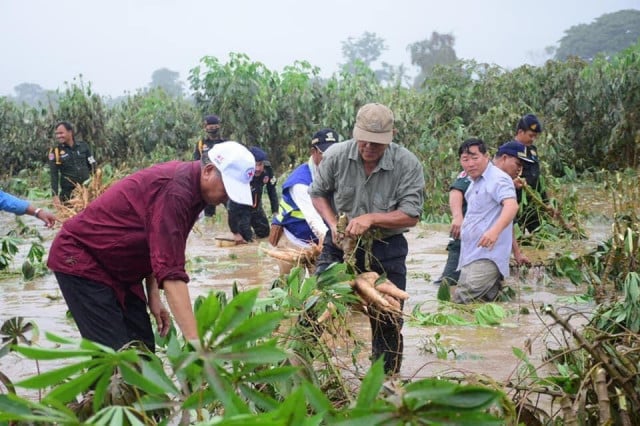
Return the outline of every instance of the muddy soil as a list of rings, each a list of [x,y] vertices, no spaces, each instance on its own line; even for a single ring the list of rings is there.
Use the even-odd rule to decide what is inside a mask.
[[[438,309],[437,288],[432,281],[438,278],[445,263],[447,254],[448,227],[444,225],[419,225],[408,233],[409,246],[407,290],[411,297],[405,305],[404,358],[401,375],[407,378],[419,378],[440,374],[475,373],[489,376],[498,381],[508,380],[512,377],[519,363],[512,351],[513,346],[529,351],[531,362],[541,364],[547,342],[546,327],[535,311],[542,303],[549,303],[561,308],[589,312],[593,306],[567,304],[565,297],[583,294],[585,288],[578,288],[567,282],[555,279],[549,280],[537,267],[508,278],[508,284],[517,292],[513,301],[503,303],[504,309],[512,313],[502,325],[493,327],[457,326],[426,327],[415,324],[410,315],[416,305],[420,305],[423,312],[434,312]],[[267,291],[278,274],[277,263],[260,249],[268,243],[261,241],[243,246],[219,247],[213,238],[229,236],[224,219],[203,218],[196,224],[188,243],[188,270],[191,276],[190,289],[192,298],[212,291],[223,290],[229,294],[235,281],[241,290],[258,286]],[[41,336],[39,344],[49,345],[42,336],[45,331],[68,337],[80,337],[74,323],[65,316],[67,309],[52,273],[25,283],[19,275],[0,281],[0,322],[19,315],[39,326]],[[35,365],[13,354],[0,358],[0,370],[14,381],[37,373]],[[369,322],[362,313],[353,313],[349,323],[366,344],[362,357],[363,367],[369,365],[366,356],[369,352]],[[592,245],[606,237],[606,226],[590,226],[592,238],[582,246]],[[32,218],[24,218],[26,223],[41,230],[47,249],[55,233],[44,228]],[[436,332],[440,335],[437,345],[449,352],[447,359],[438,359],[433,352]],[[15,225],[13,215],[2,214],[0,222],[4,233]],[[524,246],[523,251],[532,258],[540,258],[541,255]],[[19,255],[13,268],[19,270],[20,260]],[[522,313],[524,306],[529,310],[529,314]]]

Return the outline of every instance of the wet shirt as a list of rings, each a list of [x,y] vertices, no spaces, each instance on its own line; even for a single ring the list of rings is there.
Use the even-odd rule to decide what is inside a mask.
[[[54,195],[59,195],[60,189],[69,193],[74,187],[74,183],[82,183],[90,178],[90,173],[95,163],[90,147],[87,143],[80,141],[76,141],[72,147],[66,144],[60,144],[55,148],[51,149],[49,153],[49,161],[51,180],[51,188]]]
[[[461,232],[461,251],[459,263],[459,268],[481,259],[487,259],[493,261],[497,266],[501,274],[505,277],[509,276],[509,260],[512,242],[512,222],[499,234],[495,245],[490,249],[477,246],[483,234],[493,226],[502,212],[502,202],[507,199],[516,197],[513,181],[507,174],[490,162],[481,176],[470,184],[465,194],[467,209],[463,222]]]
[[[406,149],[395,143],[388,146],[378,164],[370,176],[366,177],[364,165],[358,152],[357,142],[353,139],[335,144],[324,155],[310,189],[310,197],[323,197],[330,200],[336,214],[345,213],[350,219],[368,213],[383,213],[399,210],[411,217],[419,217],[422,213],[424,197],[424,181],[423,168],[416,156]],[[383,236],[387,237],[405,232],[406,228],[381,229]]]
[[[142,280],[152,272],[161,287],[165,280],[190,281],[185,269],[185,249],[188,235],[200,213],[206,205],[202,198],[200,187],[200,163],[171,161],[142,170],[115,183],[101,196],[95,200],[83,211],[66,221],[51,246],[47,265],[51,270],[81,277],[102,283],[114,289],[121,304],[128,291],[145,300]]]

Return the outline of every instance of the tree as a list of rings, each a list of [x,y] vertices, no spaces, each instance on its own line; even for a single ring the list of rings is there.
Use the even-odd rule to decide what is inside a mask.
[[[407,48],[410,52],[412,64],[420,67],[420,72],[414,82],[414,87],[420,87],[424,81],[431,73],[433,69],[436,65],[444,65],[451,64],[457,61],[457,56],[454,48],[455,38],[453,34],[440,34],[434,30],[430,38],[410,44]]]
[[[342,50],[343,56],[346,60],[344,66],[349,67],[353,65],[358,60],[364,63],[366,66],[371,67],[371,64],[378,59],[383,51],[389,49],[385,44],[384,39],[371,32],[366,32],[358,38],[350,37],[345,41],[342,42]]]
[[[36,106],[40,102],[44,102],[46,99],[47,93],[40,85],[32,83],[22,83],[14,87],[14,90],[17,95],[14,100],[18,103],[25,103],[30,106]]]
[[[179,73],[168,69],[169,68],[162,68],[153,72],[152,76],[152,80],[149,86],[151,89],[158,88],[162,88],[171,96],[178,97],[183,95],[183,83],[179,79]]]
[[[588,61],[593,60],[597,54],[603,54],[608,57],[627,48],[637,42],[640,36],[640,10],[622,10],[617,12],[602,15],[589,24],[580,24],[572,27],[565,31],[565,35],[559,42],[559,46],[555,55],[556,60],[565,60],[572,55]]]
[[[399,67],[395,67],[386,62],[382,62],[379,68],[373,69],[372,65],[379,59],[383,51],[388,49],[385,43],[384,39],[371,32],[366,32],[358,38],[350,37],[345,41],[342,42],[342,52],[346,62],[342,65],[342,69],[353,74],[363,65],[373,71],[376,78],[380,83],[386,82],[391,85],[401,84],[406,77],[406,71],[402,63]]]

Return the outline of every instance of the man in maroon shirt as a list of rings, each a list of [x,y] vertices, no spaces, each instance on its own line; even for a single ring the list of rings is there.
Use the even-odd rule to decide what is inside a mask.
[[[223,203],[230,199],[238,203],[252,205],[250,183],[255,171],[255,161],[250,151],[237,142],[224,142],[214,146],[202,161],[184,162],[174,161],[153,166],[135,173],[114,184],[83,211],[65,222],[52,244],[47,265],[54,272],[66,302],[82,336],[117,350],[130,341],[140,340],[152,351],[156,346],[147,307],[155,318],[160,335],[166,335],[170,325],[169,314],[160,299],[160,289],[164,289],[170,309],[185,339],[193,340],[198,338],[196,325],[187,284],[189,278],[185,270],[185,251],[188,234],[206,205]],[[142,284],[144,279],[146,287],[146,295]]]

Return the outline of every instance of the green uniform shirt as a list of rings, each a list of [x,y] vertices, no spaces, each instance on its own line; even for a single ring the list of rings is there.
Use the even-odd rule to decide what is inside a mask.
[[[364,165],[359,154],[356,141],[352,139],[334,145],[324,153],[318,172],[310,188],[310,196],[315,197],[323,197],[330,201],[336,214],[345,213],[350,219],[368,213],[383,213],[399,210],[411,217],[420,217],[423,208],[425,183],[422,166],[416,156],[405,148],[392,142],[385,151],[377,166],[368,178],[365,174]],[[384,237],[398,234],[407,231],[406,227],[397,229],[380,229]]]

